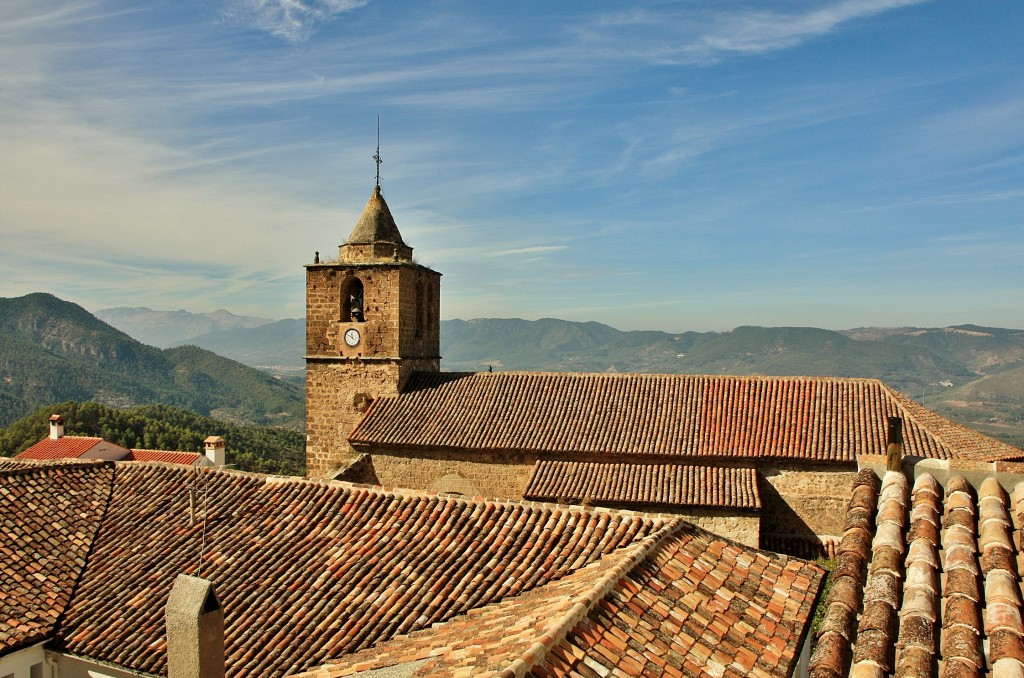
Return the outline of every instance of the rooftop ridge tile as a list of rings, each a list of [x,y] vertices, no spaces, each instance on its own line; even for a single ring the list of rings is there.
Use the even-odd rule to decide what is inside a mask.
[[[548,652],[562,641],[581,620],[588,615],[598,601],[605,598],[612,589],[631,571],[657,548],[683,528],[685,521],[677,519],[639,542],[631,554],[621,560],[606,572],[586,591],[579,596],[579,600],[554,623],[553,627],[523,653],[497,674],[500,678],[522,678],[547,656]]]

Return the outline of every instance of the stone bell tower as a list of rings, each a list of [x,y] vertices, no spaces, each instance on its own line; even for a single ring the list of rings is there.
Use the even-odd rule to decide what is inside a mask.
[[[378,184],[346,242],[340,246],[337,261],[306,264],[306,399],[307,435],[306,464],[309,477],[324,477],[356,458],[346,439],[371,403],[378,397],[396,394],[413,371],[440,371],[440,273],[412,261],[412,248],[405,244]]]

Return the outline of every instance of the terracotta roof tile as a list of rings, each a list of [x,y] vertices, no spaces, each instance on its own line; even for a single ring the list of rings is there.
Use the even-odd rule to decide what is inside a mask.
[[[755,469],[677,464],[643,464],[539,460],[536,464],[524,494],[526,499],[578,503],[590,500],[600,503],[614,503],[628,506],[645,505],[721,507],[755,510],[761,507]]]
[[[896,535],[883,535],[882,516],[889,516],[890,533],[901,519],[883,506],[886,501],[900,502],[898,473],[885,474],[876,515],[879,521],[865,587],[856,587],[854,564],[858,551],[840,551],[840,566],[833,571],[834,585],[826,603],[826,618],[811,664],[811,675],[830,676],[839,675],[954,676],[977,675],[1009,676],[1024,673],[1024,629],[1019,571],[1020,543],[1012,537],[1014,526],[1024,522],[1024,483],[1018,485],[1013,503],[995,477],[984,478],[977,492],[964,475],[954,475],[946,481],[944,491],[932,475],[921,474],[914,483],[909,525],[900,526]],[[907,546],[902,564],[894,567],[890,545],[901,538]],[[871,502],[859,475],[855,494],[860,504]],[[861,611],[856,632],[850,627],[851,608]],[[889,603],[897,613],[898,634],[894,637]],[[849,549],[863,548],[864,540],[845,541]],[[863,522],[853,506],[847,522]]]
[[[634,514],[559,508],[546,505],[463,500],[424,494],[390,492],[345,484],[276,479],[231,472],[205,472],[179,466],[132,462],[118,463],[110,505],[75,599],[67,610],[56,645],[59,649],[151,673],[165,671],[162,612],[174,575],[200,573],[213,581],[226,614],[227,675],[282,675],[454,617],[507,596],[517,596],[569,574],[656,532],[661,522]],[[205,549],[201,559],[202,508],[194,523],[189,520],[189,488],[207,494]],[[123,625],[109,625],[111,609],[123,616]]]
[[[98,444],[103,442],[102,438],[94,437],[64,436],[56,439],[45,438],[18,454],[15,458],[25,460],[75,459],[80,457]]]
[[[398,396],[377,399],[349,439],[356,447],[482,450],[511,450],[539,455],[580,453],[710,457],[739,457],[854,462],[857,454],[884,454],[886,417],[904,417],[905,454],[930,458],[1006,459],[1024,457],[1022,451],[939,417],[876,380],[797,377],[753,377],[625,374],[509,373],[415,373]]]
[[[179,451],[168,451],[145,449],[132,449],[131,454],[127,460],[134,461],[150,461],[192,465],[204,455],[195,452]]]
[[[575,669],[586,666],[600,675],[645,675],[662,672],[658,659],[667,665],[692,665],[700,675],[749,676],[787,676],[801,639],[800,629],[808,618],[823,573],[808,563],[749,551],[687,525],[679,535],[638,565],[611,593],[595,605],[588,616],[589,624],[580,624],[563,640],[561,662],[551,658],[532,672],[538,676],[575,675]],[[666,646],[667,652],[654,658],[651,652],[631,654],[628,647]]]
[[[0,597],[0,619],[28,615],[16,605],[47,597],[49,616],[33,633],[1,636],[8,645],[51,637],[51,648],[156,675],[166,670],[163,612],[173,577],[182,572],[212,579],[226,613],[227,675],[280,675],[308,669],[318,677],[345,665],[347,672],[423,660],[416,675],[468,676],[495,670],[520,677],[532,668],[564,676],[572,666],[634,673],[644,666],[739,675],[785,675],[793,662],[824,573],[812,564],[739,546],[680,521],[601,509],[591,511],[525,502],[494,502],[297,479],[278,479],[234,472],[214,472],[156,463],[78,463],[82,467],[11,463],[22,468],[0,472],[0,508],[18,504],[27,491],[49,521],[63,509],[88,522],[92,533],[77,526],[74,539],[91,549],[86,570],[43,576],[45,582],[77,580],[73,599],[55,597],[38,586]],[[44,554],[30,541],[30,559]],[[334,656],[333,668],[312,670]],[[75,478],[88,472],[95,476],[81,484]],[[83,513],[79,496],[92,508]]]
[[[57,466],[10,462],[0,467],[0,588],[0,654],[50,637],[57,621],[66,608],[84,567],[88,553],[110,494],[114,471],[111,465],[100,462],[86,462]]]

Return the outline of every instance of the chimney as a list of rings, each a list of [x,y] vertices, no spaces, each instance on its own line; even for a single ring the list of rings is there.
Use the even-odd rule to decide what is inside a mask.
[[[902,466],[901,462],[903,454],[902,418],[898,417],[888,417],[887,448],[886,447],[887,465],[887,470],[894,471],[902,471]]]
[[[52,414],[49,420],[50,424],[50,429],[49,438],[55,440],[62,438],[64,435],[64,427],[65,419],[59,414]]]
[[[182,574],[176,578],[172,587],[165,612],[167,639],[167,658],[168,678],[223,678],[225,674],[224,627],[224,614],[214,590],[213,584],[208,580]]]
[[[204,440],[204,452],[210,466],[216,468],[220,468],[224,466],[226,462],[226,451],[224,438],[217,436],[210,436]]]

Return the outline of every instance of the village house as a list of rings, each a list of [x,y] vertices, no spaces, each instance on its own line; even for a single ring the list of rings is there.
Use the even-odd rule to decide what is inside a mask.
[[[52,414],[49,421],[50,431],[48,436],[18,454],[15,458],[22,460],[97,459],[112,461],[156,461],[202,467],[221,467],[225,465],[225,440],[219,436],[209,436],[204,441],[204,453],[145,449],[127,449],[98,437],[65,435],[65,419],[59,414]]]

